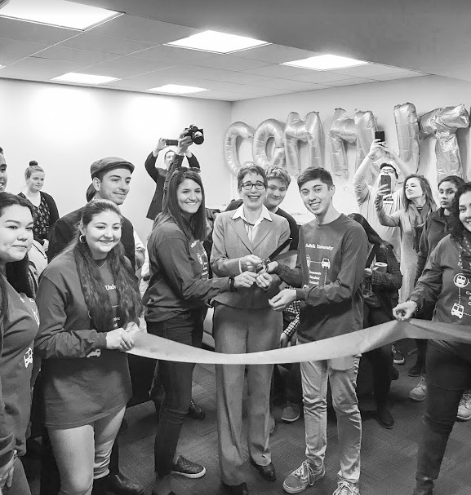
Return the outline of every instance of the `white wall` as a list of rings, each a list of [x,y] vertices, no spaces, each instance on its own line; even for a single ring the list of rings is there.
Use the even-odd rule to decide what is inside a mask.
[[[464,103],[469,112],[471,100],[471,83],[435,76],[426,76],[415,78],[345,87],[237,102],[233,104],[231,122],[242,121],[256,128],[264,119],[275,118],[285,123],[289,112],[298,112],[303,119],[309,111],[320,112],[326,138],[326,168],[330,170],[330,150],[328,135],[335,108],[342,107],[353,118],[355,110],[371,110],[377,119],[378,126],[385,130],[387,143],[397,150],[397,138],[393,110],[395,105],[410,102],[416,106],[418,116],[438,107],[453,106]],[[340,183],[336,180],[337,190],[334,203],[342,211],[348,213],[357,209],[351,185],[354,172],[355,152],[354,146],[349,146],[348,154],[350,167],[348,183]],[[432,189],[436,191],[436,180],[435,138],[429,138],[420,144],[420,161],[419,172],[428,177],[432,184]],[[468,129],[459,129],[457,133],[465,172],[468,178],[471,178],[470,134]],[[282,207],[294,213],[305,213],[294,179]],[[246,141],[240,145],[240,162],[251,159],[251,149]]]
[[[151,228],[151,222],[145,217],[156,186],[144,169],[145,158],[156,145],[158,137],[176,138],[184,127],[194,123],[205,130],[205,142],[200,146],[193,145],[192,149],[200,161],[203,180],[206,186],[207,205],[226,203],[230,188],[230,174],[224,163],[222,147],[224,133],[230,122],[231,103],[181,97],[171,97],[98,89],[0,79],[0,146],[4,148],[9,174],[8,192],[18,193],[24,186],[24,171],[30,160],[35,159],[45,169],[46,177],[44,191],[52,194],[56,200],[61,216],[85,204],[85,192],[90,182],[90,166],[93,161],[108,156],[119,156],[131,161],[136,167],[133,177],[131,190],[121,210],[133,223],[144,242]],[[163,153],[157,163],[162,165]]]

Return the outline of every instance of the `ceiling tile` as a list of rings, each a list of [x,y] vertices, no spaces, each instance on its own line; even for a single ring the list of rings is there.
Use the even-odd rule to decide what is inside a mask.
[[[228,54],[229,55],[218,55],[207,58],[198,62],[197,65],[227,70],[236,71],[241,71],[254,68],[261,67],[269,65],[269,63],[261,61],[243,58]]]
[[[318,53],[281,45],[273,44],[237,52],[237,56],[240,57],[263,61],[274,64],[307,58],[313,56],[318,55]]]
[[[115,59],[119,57],[118,55],[104,52],[78,49],[65,47],[59,45],[51,47],[37,54],[36,57],[40,58],[80,63],[85,66],[104,62],[108,60]]]
[[[7,65],[18,61],[24,58],[34,54],[48,47],[40,44],[23,42],[8,39],[0,38],[0,65]]]
[[[0,70],[0,77],[4,77],[18,79],[45,81],[49,82],[50,79],[69,72],[73,72],[80,68],[83,64],[72,63],[68,62],[51,60],[32,57],[29,57]]]
[[[260,75],[268,77],[276,77],[288,79],[292,78],[293,76],[305,74],[308,69],[305,69],[294,67],[282,65],[269,65],[264,67],[250,69],[244,72],[252,74]]]
[[[159,70],[168,67],[168,64],[154,61],[134,58],[128,56],[124,56],[102,63],[87,67],[86,73],[97,75],[101,75],[120,78],[132,77],[141,74]]]
[[[333,81],[324,83],[326,85],[330,87],[351,86],[366,83],[371,83],[376,82],[375,80],[363,78],[349,78],[349,79],[337,81]]]
[[[175,47],[171,46],[160,45],[139,51],[133,54],[134,57],[155,60],[165,62],[171,62],[174,64],[187,63],[195,65],[201,60],[209,58],[215,55],[212,53]]]
[[[359,66],[335,70],[336,73],[343,74],[354,77],[361,77],[368,78],[372,76],[387,74],[392,74],[407,71],[407,69],[399,68],[385,65],[377,64],[367,64],[365,65],[361,65]]]
[[[192,35],[200,31],[199,30],[155,20],[138,17],[124,14],[126,15],[113,19],[90,30],[93,34],[97,34],[111,36],[133,40],[159,44],[168,42]]]
[[[0,29],[1,37],[14,40],[49,45],[58,43],[78,34],[80,31],[69,29],[50,26],[0,17]]]
[[[117,37],[98,35],[89,31],[80,34],[61,43],[61,46],[78,49],[99,51],[121,55],[127,55],[153,46],[151,43],[129,40]]]
[[[415,77],[419,77],[429,75],[418,72],[412,71],[403,71],[405,72],[400,72],[392,74],[386,74],[375,76],[371,76],[371,79],[373,79],[377,81],[385,81],[399,79],[411,78]]]

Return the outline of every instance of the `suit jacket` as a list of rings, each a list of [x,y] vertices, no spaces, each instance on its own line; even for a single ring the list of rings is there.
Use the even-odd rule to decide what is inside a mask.
[[[213,232],[213,244],[211,256],[211,266],[214,274],[220,277],[235,276],[239,274],[239,259],[249,254],[253,254],[265,259],[281,244],[290,237],[290,228],[286,219],[270,212],[271,221],[263,220],[257,229],[253,242],[250,241],[247,235],[243,219],[239,218],[233,219],[234,211],[219,213],[216,219]],[[235,292],[220,293],[213,299],[218,302],[233,307],[253,309],[265,308],[269,306],[268,300],[276,294],[279,290],[280,279],[274,274],[274,281],[268,291],[263,291],[255,284],[249,289],[239,289]]]

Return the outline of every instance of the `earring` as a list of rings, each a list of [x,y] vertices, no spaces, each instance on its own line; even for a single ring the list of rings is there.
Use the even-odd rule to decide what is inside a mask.
[[[79,242],[84,244],[86,243],[86,239],[84,235],[82,233],[79,237]]]

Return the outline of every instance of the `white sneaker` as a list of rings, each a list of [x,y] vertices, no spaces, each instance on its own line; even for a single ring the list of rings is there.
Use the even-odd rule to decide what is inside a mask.
[[[360,492],[357,484],[344,480],[342,480],[338,482],[338,486],[336,490],[334,491],[333,495],[360,495]]]
[[[283,488],[287,493],[293,494],[302,492],[307,488],[314,485],[316,481],[317,481],[325,476],[325,468],[323,464],[316,472],[307,459],[305,460],[298,469],[294,470],[284,481]]]
[[[458,419],[463,421],[467,421],[471,419],[471,390],[468,390],[464,392],[460,402],[457,414]]]
[[[410,391],[409,396],[410,399],[416,401],[420,402],[424,401],[426,397],[427,391],[426,377],[423,375],[420,380],[420,381],[417,386]]]

